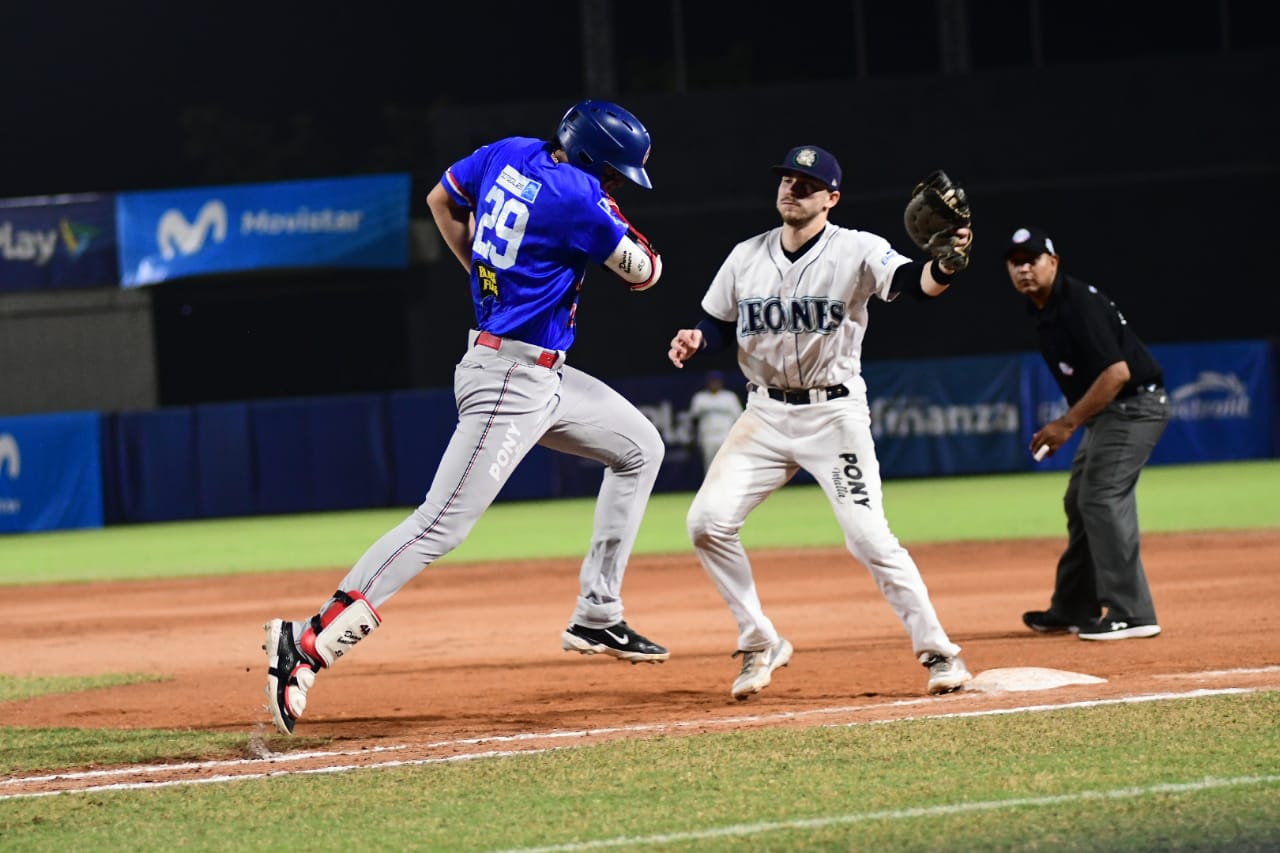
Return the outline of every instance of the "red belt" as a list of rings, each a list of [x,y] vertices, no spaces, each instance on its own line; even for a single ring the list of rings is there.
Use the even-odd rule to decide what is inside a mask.
[[[476,339],[476,344],[500,351],[503,339],[486,331],[480,331]],[[558,358],[558,353],[554,351],[543,350],[536,358],[535,363],[540,366],[547,368],[553,368]]]

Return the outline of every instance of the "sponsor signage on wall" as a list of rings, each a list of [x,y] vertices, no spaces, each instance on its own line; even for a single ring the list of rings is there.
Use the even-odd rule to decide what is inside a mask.
[[[0,419],[0,532],[36,531],[66,528],[99,527],[103,525],[103,480],[101,460],[100,414],[92,412],[13,417]]]
[[[1152,464],[1174,464],[1266,458],[1273,454],[1275,382],[1272,348],[1268,341],[1226,341],[1200,344],[1152,345],[1151,351],[1163,369],[1166,394],[1170,404],[1170,420],[1151,457]],[[1025,444],[1037,429],[1067,412],[1066,402],[1039,354],[1026,356],[1028,398],[1023,437]],[[1070,441],[1037,468],[1069,469],[1083,431],[1079,429]]]
[[[67,195],[0,200],[0,291],[106,286],[117,284],[117,271],[114,197],[108,195]]]
[[[116,205],[120,245],[119,280],[125,287],[151,284],[182,277],[256,269],[318,267],[401,268],[407,266],[410,180],[408,175],[375,176],[119,194]]]
[[[1152,352],[1163,367],[1171,408],[1171,418],[1165,434],[1153,452],[1152,461],[1158,464],[1219,460],[1223,461],[1263,458],[1273,454],[1275,382],[1274,363],[1270,344],[1264,340],[1189,345],[1153,346]]]
[[[864,377],[868,387],[872,430],[882,472],[886,478],[944,474],[951,475],[1019,470],[1025,466],[1019,443],[1020,388],[1021,370],[1017,360],[1002,356],[980,356],[931,361],[889,361],[864,364]]]

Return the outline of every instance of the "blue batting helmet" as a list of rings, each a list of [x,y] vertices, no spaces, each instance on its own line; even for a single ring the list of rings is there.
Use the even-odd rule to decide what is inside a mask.
[[[648,158],[651,142],[649,132],[632,113],[611,101],[585,100],[570,108],[561,120],[555,137],[568,156],[570,163],[599,178],[603,177],[605,165],[609,166],[633,182],[646,189],[653,187],[644,167]]]

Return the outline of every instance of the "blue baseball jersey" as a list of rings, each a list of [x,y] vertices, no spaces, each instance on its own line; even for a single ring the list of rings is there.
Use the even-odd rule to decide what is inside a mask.
[[[441,182],[456,202],[475,211],[471,279],[472,295],[479,329],[549,349],[566,350],[573,344],[578,297],[588,261],[604,264],[629,229],[613,210],[597,178],[571,165],[555,163],[545,141],[514,136],[486,145],[449,167]]]

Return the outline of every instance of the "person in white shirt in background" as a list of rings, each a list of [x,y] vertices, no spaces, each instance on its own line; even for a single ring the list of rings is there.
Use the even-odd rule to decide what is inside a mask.
[[[694,394],[691,400],[690,411],[695,427],[696,440],[701,454],[704,474],[710,469],[711,463],[734,423],[743,410],[743,405],[738,395],[724,387],[724,377],[722,371],[714,370],[707,374],[705,387]]]

